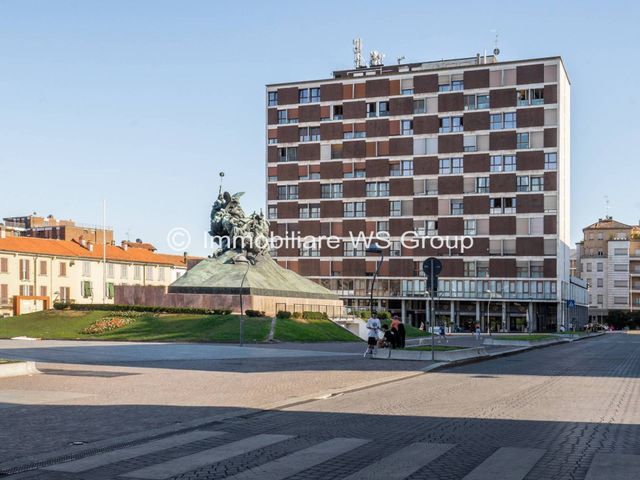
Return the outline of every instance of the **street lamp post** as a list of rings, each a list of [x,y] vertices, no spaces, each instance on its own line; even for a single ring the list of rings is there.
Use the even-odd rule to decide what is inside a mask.
[[[366,253],[370,253],[379,254],[380,258],[377,264],[377,266],[372,279],[370,293],[370,303],[369,301],[370,312],[373,317],[373,298],[375,282],[382,264],[384,257],[383,251],[377,243],[369,245],[366,250]]]
[[[484,292],[489,294],[489,297],[487,309],[487,327],[488,335],[491,336],[490,319],[490,306],[493,295],[493,291],[491,290],[486,290],[486,292]]]
[[[247,267],[242,278],[239,294],[240,296],[240,346],[244,346],[244,316],[243,295],[243,289],[246,277],[248,273],[251,266],[251,263],[247,261]]]

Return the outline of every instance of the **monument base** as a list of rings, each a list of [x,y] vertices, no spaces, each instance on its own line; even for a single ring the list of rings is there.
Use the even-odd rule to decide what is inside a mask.
[[[114,300],[117,305],[136,305],[168,307],[230,310],[234,313],[240,314],[240,299],[238,294],[171,293],[167,292],[167,287],[155,286],[116,286]],[[342,300],[299,298],[301,297],[270,296],[247,294],[243,294],[243,309],[264,311],[266,315],[273,316],[279,311],[301,312],[308,311],[317,311],[326,313],[331,318],[342,317],[344,308]]]

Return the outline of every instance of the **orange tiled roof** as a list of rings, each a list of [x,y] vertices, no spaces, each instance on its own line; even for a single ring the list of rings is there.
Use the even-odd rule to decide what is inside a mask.
[[[73,257],[99,260],[103,258],[102,244],[94,244],[93,252],[74,241],[58,240],[29,237],[9,237],[0,239],[0,252],[24,253],[66,257]],[[122,262],[158,264],[186,267],[184,256],[157,253],[141,248],[132,248],[125,250],[119,246],[106,245],[106,258],[111,261]]]

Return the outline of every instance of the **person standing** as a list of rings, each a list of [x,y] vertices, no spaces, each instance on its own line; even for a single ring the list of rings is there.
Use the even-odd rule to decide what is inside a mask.
[[[395,328],[397,337],[397,348],[405,348],[406,336],[406,330],[404,324],[398,316],[393,316],[392,328]]]
[[[368,331],[368,346],[365,352],[364,357],[365,357],[369,354],[373,355],[373,350],[377,343],[379,338],[379,333],[381,326],[379,319],[372,316],[371,315],[366,324],[366,327]]]
[[[477,323],[475,329],[475,339],[479,341],[481,337],[481,333],[480,324]]]

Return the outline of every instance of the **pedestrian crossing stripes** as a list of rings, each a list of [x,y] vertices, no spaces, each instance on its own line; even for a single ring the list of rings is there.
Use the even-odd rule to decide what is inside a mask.
[[[402,480],[437,458],[442,455],[455,446],[452,444],[428,443],[414,443],[401,449],[394,453],[389,455],[353,474],[348,476],[343,480]]]
[[[544,454],[546,450],[529,448],[501,447],[482,463],[466,476],[462,480],[491,480],[495,479],[506,480],[522,480]]]
[[[142,479],[155,480],[163,480],[201,467],[219,462],[254,450],[272,445],[295,437],[288,435],[266,434],[261,434],[237,441],[165,462],[153,465],[124,474],[123,476]]]
[[[620,454],[610,454],[600,453],[595,455],[585,480],[637,480],[640,475],[640,455]]]
[[[342,480],[399,480],[406,479],[454,449],[458,445],[446,443],[417,442],[392,450],[374,448],[381,453],[375,460],[365,465],[356,460],[353,467],[349,467],[350,454],[356,459],[360,456],[353,450],[370,445],[375,445],[374,439],[338,437],[316,442],[296,450],[295,443],[286,445],[292,452],[257,465],[250,457],[257,451],[297,437],[285,434],[261,434],[226,442],[222,445],[164,461],[149,464],[141,457],[226,434],[221,431],[197,430],[146,442],[142,444],[101,453],[92,456],[44,467],[43,470],[65,473],[65,478],[87,478],[85,472],[111,466],[116,463],[136,459],[136,465],[148,465],[128,472],[125,463],[117,466],[120,477],[144,480],[163,480],[183,475],[188,479],[191,471],[198,476],[202,473],[193,471],[238,457],[246,456],[247,463],[255,466],[238,470],[229,480],[283,480],[332,461],[345,454],[338,462],[346,470]],[[547,450],[532,448],[500,447],[468,473],[462,480],[522,480],[528,476],[545,454]],[[637,480],[640,469],[640,455],[601,453],[595,455],[584,480]],[[99,469],[95,478],[103,478]],[[244,462],[244,458],[233,461]]]
[[[314,466],[322,463],[356,448],[370,442],[368,440],[353,438],[335,438],[285,456],[252,469],[246,470],[230,478],[229,480],[256,480],[261,479],[282,480]]]
[[[165,438],[148,442],[137,446],[120,449],[72,461],[46,467],[45,470],[57,471],[71,473],[78,473],[97,468],[121,461],[131,459],[175,447],[188,444],[197,441],[221,435],[225,432],[217,431],[194,431],[185,434],[175,435]]]

